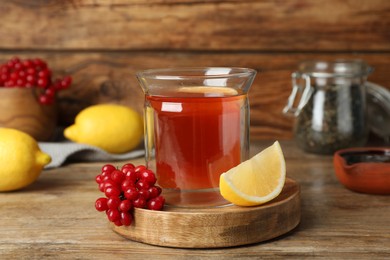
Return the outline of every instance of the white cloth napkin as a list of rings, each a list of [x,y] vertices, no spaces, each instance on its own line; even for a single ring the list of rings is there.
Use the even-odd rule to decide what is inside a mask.
[[[64,142],[39,142],[38,144],[41,150],[46,153],[50,155],[52,159],[51,163],[45,166],[45,169],[59,167],[63,164],[68,160],[87,161],[109,161],[124,160],[136,158],[143,156],[145,152],[143,149],[134,150],[127,153],[119,154],[115,154],[109,153],[97,147],[93,146],[66,141]]]

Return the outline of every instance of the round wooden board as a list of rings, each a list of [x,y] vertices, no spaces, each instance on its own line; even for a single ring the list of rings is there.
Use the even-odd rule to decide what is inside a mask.
[[[116,232],[124,237],[136,241],[154,245],[184,248],[208,248],[229,247],[255,243],[265,241],[277,237],[290,231],[297,226],[300,220],[300,191],[299,186],[294,180],[287,178],[283,189],[280,195],[273,200],[260,206],[252,207],[240,207],[233,205],[215,208],[190,209],[186,208],[167,207],[162,211],[155,211],[140,209],[136,209],[134,213],[134,221],[131,226],[126,227],[124,226],[119,227],[111,224],[111,228]]]

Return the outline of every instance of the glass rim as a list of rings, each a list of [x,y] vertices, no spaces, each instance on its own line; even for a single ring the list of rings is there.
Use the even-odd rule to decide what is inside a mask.
[[[153,79],[166,80],[184,80],[188,79],[193,80],[194,78],[201,79],[219,79],[224,78],[247,77],[253,77],[258,72],[255,70],[250,68],[238,67],[181,67],[174,67],[170,68],[162,68],[150,69],[137,72],[136,75],[139,78]],[[206,74],[207,70],[213,72],[213,74]]]

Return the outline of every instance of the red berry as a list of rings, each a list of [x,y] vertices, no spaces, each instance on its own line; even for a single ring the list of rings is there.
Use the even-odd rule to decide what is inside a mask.
[[[122,166],[121,171],[126,174],[130,171],[135,172],[135,169],[130,167],[123,167]]]
[[[120,197],[111,197],[107,199],[107,205],[109,209],[118,209],[119,206],[121,202],[122,201],[118,198]]]
[[[38,58],[35,59],[31,62],[33,62],[35,66],[35,68],[38,68],[40,70],[46,68],[47,66],[46,62],[45,62],[42,60]]]
[[[33,66],[33,62],[29,59],[25,59],[27,60],[22,61],[23,66],[26,68],[32,68]]]
[[[154,198],[160,195],[162,191],[162,189],[158,186],[152,186],[154,187],[150,187],[149,190],[150,198]]]
[[[28,75],[35,76],[36,72],[36,71],[33,67],[29,67],[26,71]]]
[[[148,189],[142,189],[137,193],[139,193],[139,197],[141,197],[145,199],[146,200],[148,200],[150,198],[150,194]]]
[[[9,76],[10,79],[17,80],[19,77],[18,73],[16,72],[12,72]]]
[[[10,70],[9,69],[6,65],[1,65],[0,68],[0,74],[8,74]]]
[[[39,103],[45,105],[49,105],[53,103],[53,98],[50,97],[46,95],[40,95],[39,98]]]
[[[116,226],[122,226],[123,225],[121,219],[116,220],[114,223]]]
[[[24,79],[28,76],[27,75],[26,71],[22,70],[21,69],[18,73],[19,78]]]
[[[47,69],[44,69],[38,72],[38,77],[41,78],[49,78],[51,76],[51,72],[50,70],[46,68]]]
[[[122,171],[126,168],[134,169],[135,168],[134,164],[130,163],[126,163],[128,164],[124,164],[121,169]]]
[[[96,200],[95,204],[95,208],[99,211],[106,211],[108,209],[107,200],[109,199],[105,198],[100,198]]]
[[[23,79],[20,78],[16,80],[16,86],[20,87],[24,87],[26,83],[27,82]]]
[[[106,171],[110,173],[115,170],[116,170],[116,167],[110,164],[107,164],[102,167],[102,172],[105,172]]]
[[[140,179],[142,180],[137,181],[136,186],[139,190],[144,189],[148,189],[153,185],[151,185],[146,181],[144,179]]]
[[[1,74],[0,76],[0,80],[2,80],[4,82],[8,80],[8,74]]]
[[[16,63],[20,62],[20,59],[18,57],[14,57],[12,58],[7,62],[7,66],[11,68],[13,68],[13,67]]]
[[[119,205],[119,210],[122,212],[126,212],[130,211],[133,207],[133,205],[130,200],[124,199],[126,200],[122,200]]]
[[[121,193],[121,191],[118,187],[114,186],[108,186],[110,187],[106,187],[104,191],[106,196],[109,197],[119,197]]]
[[[137,199],[133,201],[133,206],[136,208],[145,208],[147,204],[147,202],[144,198],[140,197],[138,198]]]
[[[13,66],[16,71],[21,70],[23,67],[22,63],[19,61],[15,63],[14,66]]]
[[[145,167],[147,166],[142,165],[138,165],[140,166],[137,166],[133,169],[135,169],[135,172],[140,172],[148,168]]]
[[[60,85],[58,87],[62,88],[60,89],[65,89],[69,87],[71,85],[72,79],[70,76],[66,76],[60,81]]]
[[[125,179],[125,175],[122,171],[118,170],[115,170],[111,172],[111,178],[114,182],[119,183],[120,183]]]
[[[100,174],[95,177],[95,181],[99,184],[103,182],[102,180],[102,176]]]
[[[34,85],[36,84],[36,80],[34,76],[32,75],[28,75],[26,76],[26,80],[29,84],[30,83]]]
[[[138,177],[138,173],[136,173],[134,169],[126,168],[122,171],[124,171],[126,178],[131,180],[135,183],[137,181]]]
[[[49,97],[50,98],[54,99],[55,95],[55,90],[52,88],[47,88],[45,91],[45,95]]]
[[[153,210],[161,210],[163,208],[165,201],[165,199],[161,196],[154,198],[149,200],[147,205],[148,209]]]
[[[44,88],[48,85],[49,81],[45,78],[39,78],[37,81],[38,88],[39,87]]]
[[[5,86],[9,87],[13,87],[16,86],[16,82],[15,81],[10,79],[10,81],[9,79],[6,83],[5,81]]]
[[[134,187],[132,187],[128,188],[128,189],[124,191],[124,195],[127,199],[132,201],[136,200],[139,196],[139,194],[138,190]]]
[[[9,60],[7,63],[6,63],[9,68],[13,68],[15,61],[14,63],[14,59]]]
[[[133,218],[131,214],[126,212],[121,212],[120,216],[120,220],[123,225],[126,226],[130,226],[133,220]]]
[[[108,180],[111,180],[111,173],[106,171],[104,171],[100,174],[101,176],[101,177],[104,182]]]
[[[140,177],[142,181],[143,180],[150,184],[150,185],[154,185],[156,182],[156,178],[154,173],[150,170],[147,169],[143,171],[140,173]]]
[[[114,221],[120,220],[120,215],[119,210],[115,209],[108,209],[106,212],[108,219],[112,222],[116,222]]]
[[[101,192],[104,192],[105,187],[105,183],[104,182],[100,182],[102,183],[99,183],[98,187]]]
[[[103,191],[104,191],[109,187],[114,186],[112,187],[117,187],[119,188],[117,183],[116,183],[110,179],[108,180],[103,182],[104,188],[103,186]]]
[[[134,181],[133,181],[130,179],[126,178],[122,183],[121,185],[121,189],[122,191],[126,191],[127,189],[132,187],[135,188],[135,184]]]

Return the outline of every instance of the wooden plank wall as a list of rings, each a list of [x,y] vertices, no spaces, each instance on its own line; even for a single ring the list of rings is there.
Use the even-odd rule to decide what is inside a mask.
[[[386,0],[217,0],[79,0],[70,1],[49,0],[0,0],[0,62],[15,56],[23,58],[38,57],[45,58],[58,74],[69,73],[75,78],[72,87],[59,95],[60,125],[69,125],[79,111],[88,105],[105,102],[114,102],[128,105],[142,111],[143,96],[135,78],[136,71],[150,68],[186,66],[234,66],[254,68],[259,71],[250,93],[251,111],[251,136],[255,139],[288,139],[292,137],[293,120],[284,116],[282,111],[291,89],[290,75],[297,67],[298,62],[310,59],[333,60],[339,58],[362,58],[376,69],[368,79],[390,89],[390,1]]]

